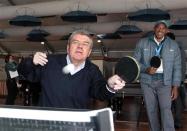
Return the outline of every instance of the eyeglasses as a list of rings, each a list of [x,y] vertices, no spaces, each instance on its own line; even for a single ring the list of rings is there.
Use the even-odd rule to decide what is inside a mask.
[[[71,44],[78,45],[84,47],[90,47],[91,44],[90,43],[85,41],[86,42],[81,42],[77,40],[73,40],[69,43]]]

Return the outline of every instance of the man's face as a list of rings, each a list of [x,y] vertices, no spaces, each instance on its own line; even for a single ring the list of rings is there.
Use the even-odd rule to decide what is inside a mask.
[[[156,25],[154,29],[155,35],[155,36],[158,41],[162,39],[168,31],[168,29],[165,24],[161,23],[157,25]]]
[[[70,42],[67,47],[67,52],[69,55],[72,62],[78,62],[80,63],[86,60],[87,56],[88,58],[91,52],[91,42],[90,38],[84,35],[77,34],[73,36]]]

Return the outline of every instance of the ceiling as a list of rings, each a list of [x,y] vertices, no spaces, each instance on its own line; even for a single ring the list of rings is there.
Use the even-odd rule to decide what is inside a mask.
[[[121,35],[122,39],[106,39],[102,40],[102,43],[97,43],[97,39],[94,40],[94,45],[93,54],[98,55],[102,55],[101,47],[104,47],[108,53],[109,56],[116,57],[120,57],[124,52],[130,53],[134,50],[136,42],[147,32],[151,30],[156,22],[144,22],[130,21],[126,19],[128,13],[136,11],[141,9],[152,8],[158,8],[169,12],[171,16],[171,23],[180,19],[187,20],[187,0],[121,0],[60,0],[56,1],[52,0],[0,0],[0,30],[4,32],[7,36],[3,39],[0,39],[0,54],[5,54],[10,53],[15,54],[19,56],[32,54],[37,51],[46,51],[46,48],[38,42],[30,42],[26,40],[27,35],[31,30],[36,29],[43,29],[51,34],[46,38],[48,42],[47,44],[54,53],[65,52],[66,50],[66,45],[67,41],[60,39],[64,36],[67,35],[77,29],[85,29],[95,34],[114,33],[120,26],[124,24],[135,25],[144,31],[140,33],[132,35]],[[62,20],[61,16],[70,11],[75,11],[77,10],[82,10],[91,12],[97,15],[97,22],[86,23],[82,23],[68,22]],[[42,25],[38,27],[24,27],[9,25],[9,20],[19,15],[26,15],[24,14],[35,16],[41,19]],[[183,42],[187,42],[187,30],[172,30],[176,35],[177,39]],[[187,50],[187,43],[184,48]]]

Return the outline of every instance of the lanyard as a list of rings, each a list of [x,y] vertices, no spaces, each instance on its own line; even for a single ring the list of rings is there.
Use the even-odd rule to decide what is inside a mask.
[[[163,43],[160,43],[159,46],[156,47],[155,52],[156,53],[155,56],[160,56],[160,53],[163,46]]]

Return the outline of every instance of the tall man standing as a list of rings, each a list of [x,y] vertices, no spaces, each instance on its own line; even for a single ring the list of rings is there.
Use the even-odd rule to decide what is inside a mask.
[[[151,131],[162,131],[160,130],[169,131],[175,131],[173,117],[171,110],[171,102],[177,98],[178,94],[178,88],[181,82],[181,57],[180,50],[176,42],[172,40],[168,37],[165,36],[168,31],[167,25],[165,21],[160,21],[155,24],[154,29],[154,34],[146,38],[141,39],[137,44],[135,51],[134,56],[140,64],[141,72],[140,79],[141,87],[143,92],[148,116],[149,120],[150,128]],[[158,56],[161,62],[159,68],[151,67],[150,61],[153,56]],[[161,124],[160,126],[158,112],[160,108]]]

